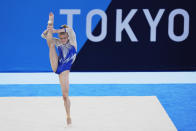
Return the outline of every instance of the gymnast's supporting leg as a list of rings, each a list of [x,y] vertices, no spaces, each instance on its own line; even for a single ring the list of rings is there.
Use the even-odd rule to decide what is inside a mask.
[[[61,86],[63,96],[64,104],[67,116],[67,125],[71,125],[71,121],[70,110],[71,102],[70,104],[69,93],[69,70],[67,70],[63,72],[59,75],[59,78]]]

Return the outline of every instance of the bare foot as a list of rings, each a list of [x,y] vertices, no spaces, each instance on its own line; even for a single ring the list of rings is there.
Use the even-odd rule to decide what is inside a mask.
[[[54,14],[51,12],[50,11],[48,24],[52,26],[53,26],[54,20]]]
[[[71,119],[69,116],[67,119],[67,125],[70,126],[72,124]]]

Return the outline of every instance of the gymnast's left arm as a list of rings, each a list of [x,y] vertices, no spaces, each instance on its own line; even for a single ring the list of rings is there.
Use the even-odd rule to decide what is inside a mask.
[[[74,46],[77,52],[77,44],[76,37],[75,33],[73,29],[69,27],[67,27],[66,29],[65,27],[67,34],[68,32],[70,44]]]

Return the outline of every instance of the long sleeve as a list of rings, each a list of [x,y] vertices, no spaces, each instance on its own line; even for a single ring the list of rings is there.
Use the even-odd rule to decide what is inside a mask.
[[[76,36],[74,30],[71,28],[70,27],[66,28],[66,30],[67,34],[68,32],[70,44],[72,44],[76,49],[77,51],[77,45]]]
[[[58,38],[53,37],[53,43],[57,46],[61,45],[60,44],[60,42]],[[43,39],[47,39],[47,35],[48,31],[46,29],[41,35],[41,36]]]
[[[42,38],[45,39],[46,39],[47,33],[49,31],[45,30],[41,35]]]

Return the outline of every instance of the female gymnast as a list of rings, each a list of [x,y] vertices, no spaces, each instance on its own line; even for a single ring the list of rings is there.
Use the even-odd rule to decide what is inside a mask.
[[[68,127],[72,123],[70,113],[70,107],[71,105],[69,97],[69,74],[71,67],[71,66],[75,60],[76,57],[77,45],[75,33],[72,28],[71,28],[66,25],[63,25],[59,28],[61,29],[55,29],[53,28],[54,18],[54,14],[51,12],[49,15],[49,19],[47,29],[41,34],[42,38],[46,39],[49,49],[49,54],[50,62],[53,72],[56,72],[54,73],[58,74],[62,92],[63,96],[64,104],[67,116],[67,123]],[[53,37],[53,33],[58,33],[58,38]],[[59,54],[58,56],[56,52],[55,46],[57,47]]]

